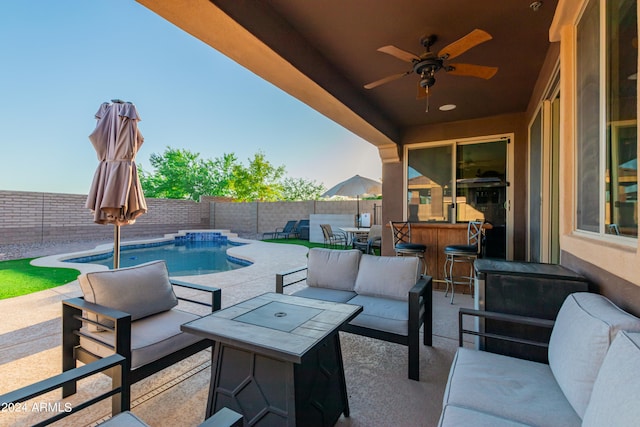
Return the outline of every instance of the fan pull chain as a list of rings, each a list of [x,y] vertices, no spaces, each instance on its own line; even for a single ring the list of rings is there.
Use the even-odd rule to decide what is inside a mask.
[[[426,92],[426,108],[425,112],[428,113],[429,111],[429,86],[426,86],[425,90]]]

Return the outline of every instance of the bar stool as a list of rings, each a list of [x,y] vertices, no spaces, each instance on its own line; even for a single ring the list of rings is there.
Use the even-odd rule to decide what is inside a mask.
[[[445,247],[444,252],[446,256],[444,267],[444,278],[446,283],[445,298],[451,285],[451,299],[450,303],[453,304],[455,288],[455,284],[468,284],[473,298],[472,288],[474,277],[474,261],[480,257],[482,249],[484,232],[483,231],[484,223],[480,221],[470,221],[468,224],[467,237],[467,245],[449,245]],[[469,276],[453,276],[453,270],[455,263],[468,263],[470,270]]]
[[[423,271],[422,275],[426,275],[428,271],[427,264],[425,259],[426,245],[417,243],[412,243],[411,238],[411,224],[408,222],[395,222],[391,221],[389,222],[393,235],[394,248],[396,256],[415,256],[419,258],[423,266],[422,271]]]

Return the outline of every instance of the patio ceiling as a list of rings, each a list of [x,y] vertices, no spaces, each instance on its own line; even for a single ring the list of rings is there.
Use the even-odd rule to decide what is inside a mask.
[[[465,120],[526,111],[538,75],[550,44],[548,32],[558,0],[545,0],[536,12],[530,6],[533,0],[494,0],[487,2],[472,0],[347,0],[302,1],[298,0],[181,0],[177,1],[137,0],[149,8],[241,64],[382,149],[402,142],[402,137],[412,128],[439,123]],[[442,69],[436,75],[436,83],[430,90],[429,111],[425,113],[426,99],[416,100],[418,75],[412,74],[367,91],[363,85],[389,75],[402,73],[411,69],[411,64],[377,51],[380,46],[391,45],[418,54],[424,51],[418,40],[425,35],[435,34],[439,38],[432,50],[436,52],[477,28],[487,31],[494,38],[477,46],[450,61],[498,67],[500,71],[490,80],[448,74]],[[444,112],[437,108],[445,104],[456,104],[456,109]]]

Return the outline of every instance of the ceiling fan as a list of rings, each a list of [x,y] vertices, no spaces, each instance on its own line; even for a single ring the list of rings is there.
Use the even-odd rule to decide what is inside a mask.
[[[420,76],[418,84],[418,98],[428,96],[429,88],[435,84],[435,75],[440,69],[444,69],[447,73],[455,75],[476,77],[486,79],[492,78],[497,72],[499,68],[472,64],[445,62],[464,53],[475,46],[492,39],[491,35],[485,31],[479,29],[475,29],[468,34],[443,48],[436,54],[430,50],[432,45],[437,41],[437,35],[424,36],[420,41],[426,51],[419,56],[391,45],[383,46],[376,50],[388,54],[406,62],[412,63],[412,68],[406,72],[392,75],[364,85],[364,89],[372,89],[408,75],[414,73]]]

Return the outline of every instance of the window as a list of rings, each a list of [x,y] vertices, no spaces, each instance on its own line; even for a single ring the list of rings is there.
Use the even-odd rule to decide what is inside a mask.
[[[611,234],[637,238],[638,228],[637,183],[637,69],[638,65],[637,8],[635,0],[622,0],[613,2],[591,0],[586,7],[577,28],[577,148],[576,152],[577,174],[576,229],[601,234]],[[601,58],[605,59],[605,68],[600,68]]]

